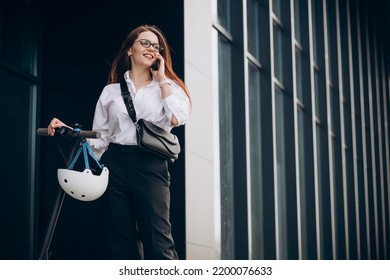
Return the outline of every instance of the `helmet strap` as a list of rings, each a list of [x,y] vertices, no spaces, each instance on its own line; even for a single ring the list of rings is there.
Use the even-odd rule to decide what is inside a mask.
[[[102,171],[103,169],[103,165],[100,164],[95,155],[92,149],[88,143],[85,138],[82,138],[81,143],[73,159],[69,165],[68,169],[72,170],[74,166],[77,161],[77,160],[81,153],[82,150],[83,152],[84,162],[86,170],[87,169],[89,169],[89,165],[88,154],[89,154],[99,167]]]

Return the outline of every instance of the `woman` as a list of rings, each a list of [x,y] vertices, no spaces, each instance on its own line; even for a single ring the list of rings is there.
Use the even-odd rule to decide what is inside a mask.
[[[112,259],[177,259],[177,254],[174,245],[169,218],[170,194],[169,188],[170,180],[167,161],[139,149],[136,144],[136,129],[127,112],[121,93],[120,80],[124,78],[131,92],[137,117],[150,121],[168,131],[173,127],[185,124],[190,114],[191,101],[189,93],[184,83],[173,71],[171,58],[167,41],[160,30],[156,26],[142,25],[130,32],[121,47],[112,65],[108,82],[101,94],[97,103],[93,123],[93,130],[101,133],[101,138],[88,140],[97,157],[110,171],[109,183],[106,192],[103,197],[107,215],[107,226]],[[66,125],[58,119],[53,119],[48,128],[48,133],[53,136],[55,128]],[[157,63],[157,68],[152,67]]]

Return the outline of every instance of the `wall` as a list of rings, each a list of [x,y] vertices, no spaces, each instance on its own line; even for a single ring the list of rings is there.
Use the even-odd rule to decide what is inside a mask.
[[[216,259],[220,257],[219,241],[220,229],[219,224],[220,217],[219,202],[219,153],[218,98],[217,93],[213,88],[218,78],[213,73],[213,62],[213,52],[216,48],[216,44],[212,42],[212,1],[204,0],[185,0],[184,6],[185,50],[185,70],[186,82],[193,96],[193,109],[191,119],[187,124],[185,133],[186,143],[186,241],[187,259]]]

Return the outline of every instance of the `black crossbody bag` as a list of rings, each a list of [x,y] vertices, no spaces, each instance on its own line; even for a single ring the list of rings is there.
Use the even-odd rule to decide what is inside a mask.
[[[157,126],[150,122],[143,119],[137,119],[135,110],[132,98],[128,87],[125,80],[121,79],[120,85],[123,99],[127,109],[129,115],[137,130],[137,144],[141,149],[161,157],[171,162],[173,162],[178,159],[178,156],[181,150],[179,141],[177,136]]]

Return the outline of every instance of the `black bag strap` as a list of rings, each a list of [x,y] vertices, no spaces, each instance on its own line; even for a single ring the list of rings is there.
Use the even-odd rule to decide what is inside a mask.
[[[137,123],[136,113],[131,95],[131,94],[128,87],[126,82],[125,79],[122,78],[120,82],[121,92],[122,90],[122,96],[127,109],[129,115],[133,122],[133,123]]]

